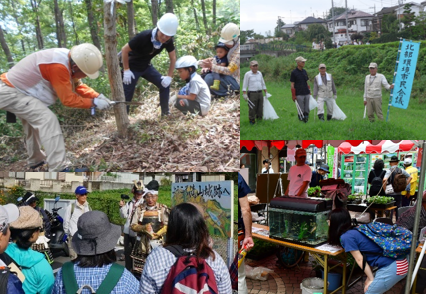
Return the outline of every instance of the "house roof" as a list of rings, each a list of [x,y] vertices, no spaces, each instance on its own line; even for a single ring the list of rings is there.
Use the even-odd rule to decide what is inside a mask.
[[[327,22],[330,22],[334,19],[335,20],[339,18],[340,16],[345,15],[346,12],[343,13],[338,15],[333,16],[335,17],[334,18],[332,17],[329,19],[327,19]]]
[[[381,8],[383,9],[378,12],[377,11],[377,15],[391,14],[392,13],[399,7],[397,6],[393,6],[391,7],[387,7]]]
[[[325,23],[326,21],[322,19],[318,19],[313,17],[307,17],[307,18],[297,24],[306,24],[321,23]]]
[[[285,24],[285,25],[280,28],[292,28],[296,27],[296,24]]]
[[[367,17],[374,17],[373,15],[362,11],[350,10],[348,13],[348,19],[358,18]],[[344,12],[343,14],[339,16],[336,20],[344,19],[346,18],[346,14]]]

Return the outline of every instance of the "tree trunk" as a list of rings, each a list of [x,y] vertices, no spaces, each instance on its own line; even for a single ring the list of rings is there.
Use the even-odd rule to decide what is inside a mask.
[[[30,1],[31,3],[32,9],[36,17],[36,21],[35,25],[37,42],[38,46],[38,49],[43,49],[44,47],[43,37],[42,35],[39,18],[38,15],[38,10],[39,2],[36,1],[38,0],[32,0]]]
[[[78,45],[79,43],[79,38],[78,34],[76,30],[73,14],[73,11],[71,1],[67,3],[69,3],[69,10],[71,17],[72,26],[74,34],[75,39],[74,44],[74,45]]]
[[[131,39],[135,36],[136,32],[134,16],[134,11],[133,0],[132,0],[127,3],[127,15],[128,31],[129,39]]]
[[[114,7],[113,15],[110,14],[111,2],[104,4],[104,29],[105,51],[105,58],[107,63],[109,80],[112,100],[121,101],[125,101],[122,78],[117,55],[116,12],[116,7]],[[129,121],[125,104],[121,104],[113,106],[115,115],[118,132],[118,136],[121,138],[127,138],[127,129],[129,125]]]
[[[203,21],[205,29],[207,35],[210,35],[210,31],[207,25],[206,10],[205,5],[205,1],[203,0],[201,0],[202,8],[203,17]]]
[[[19,29],[19,33],[21,34],[22,29],[21,29],[22,27],[18,19],[18,17],[16,11],[15,5],[15,1],[11,1],[12,6],[13,10],[13,16]],[[26,55],[25,44],[23,38],[20,38],[21,45],[24,55]]]
[[[216,0],[213,0],[213,24],[216,25]],[[215,28],[216,30],[216,27]]]
[[[153,27],[154,26],[158,25],[157,24],[158,16],[158,0],[151,0],[152,16]]]
[[[166,12],[169,13],[174,13],[173,2],[173,0],[166,0]]]
[[[89,27],[93,44],[101,51],[102,51],[100,41],[98,35],[97,24],[93,14],[92,7],[92,1],[90,0],[85,0],[86,7],[87,11]]]
[[[197,30],[199,30],[199,28],[200,28],[198,19],[197,15],[197,11],[194,5],[194,0],[191,0],[191,6],[193,7],[194,17],[195,18],[196,26]]]
[[[11,69],[14,64],[13,63],[13,59],[11,53],[4,36],[3,30],[0,25],[0,43],[3,50],[7,58],[8,64],[9,69],[10,67]]]
[[[63,14],[63,10],[60,9],[58,2],[58,0],[54,0],[54,8],[55,20],[57,37],[58,43],[58,47],[66,47],[66,37],[64,27]]]

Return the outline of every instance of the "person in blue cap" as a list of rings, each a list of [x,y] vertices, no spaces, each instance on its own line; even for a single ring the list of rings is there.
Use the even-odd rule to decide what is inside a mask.
[[[324,176],[328,173],[330,173],[328,165],[324,164],[321,164],[317,170],[312,172],[311,182],[309,183],[310,187],[314,187],[319,186],[319,182],[322,180],[324,180]]]
[[[69,243],[69,248],[70,256],[71,260],[77,258],[77,254],[75,252],[72,247],[72,237],[77,231],[77,223],[80,216],[86,212],[91,211],[91,209],[87,200],[87,194],[89,193],[84,186],[78,186],[75,191],[76,198],[75,202],[70,203],[66,209],[64,221],[64,231],[68,236],[69,240],[68,245]]]

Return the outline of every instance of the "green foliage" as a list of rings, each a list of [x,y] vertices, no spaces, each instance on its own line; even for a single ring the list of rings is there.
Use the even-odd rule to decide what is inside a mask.
[[[387,14],[383,16],[382,23],[382,29],[381,33],[383,34],[388,33],[397,33],[398,31],[398,21],[395,14]]]
[[[376,204],[386,204],[391,202],[395,200],[394,199],[393,197],[379,196],[372,196],[374,197],[370,197],[367,199],[367,203],[370,204],[373,202]]]
[[[342,7],[334,7],[334,16],[336,17],[345,12],[346,10],[346,8]],[[329,12],[326,18],[327,19],[331,19],[333,15],[332,8],[330,8]]]
[[[23,132],[22,122],[17,118],[15,123],[6,123],[6,111],[2,110],[0,110],[0,129],[2,134],[7,136],[18,137],[22,136]]]
[[[277,25],[274,30],[274,36],[277,37],[284,37],[282,36],[286,34],[281,30],[282,26],[283,26],[286,24],[280,19],[282,18],[278,18],[277,23]]]
[[[241,44],[245,44],[248,39],[253,38],[254,34],[254,30],[253,29],[251,30],[242,30],[240,33],[240,40]]]
[[[307,192],[308,194],[308,196],[317,197],[319,197],[320,196],[321,188],[320,186],[315,186],[317,187],[312,187],[308,188]]]
[[[305,36],[310,40],[316,39],[318,41],[324,41],[332,35],[332,33],[328,31],[328,29],[322,25],[320,24],[311,24],[305,32]]]

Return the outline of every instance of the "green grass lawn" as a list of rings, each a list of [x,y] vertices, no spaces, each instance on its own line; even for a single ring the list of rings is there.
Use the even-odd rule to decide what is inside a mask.
[[[300,122],[297,117],[297,110],[295,104],[291,99],[290,82],[286,81],[279,83],[269,83],[265,81],[268,92],[272,95],[270,101],[280,119],[269,121],[261,121],[251,126],[248,117],[248,106],[241,93],[241,113],[240,117],[241,123],[241,140],[248,140],[297,139],[358,139],[368,139],[400,140],[405,138],[414,139],[424,139],[426,132],[425,118],[426,104],[421,104],[412,97],[409,106],[406,110],[390,107],[390,120],[386,123],[387,106],[389,99],[389,92],[383,89],[382,108],[384,120],[370,123],[367,116],[364,120],[363,90],[337,86],[337,104],[347,117],[344,121],[319,121],[318,117],[314,115],[314,109],[310,114],[308,123]],[[248,69],[241,71],[245,73]]]

